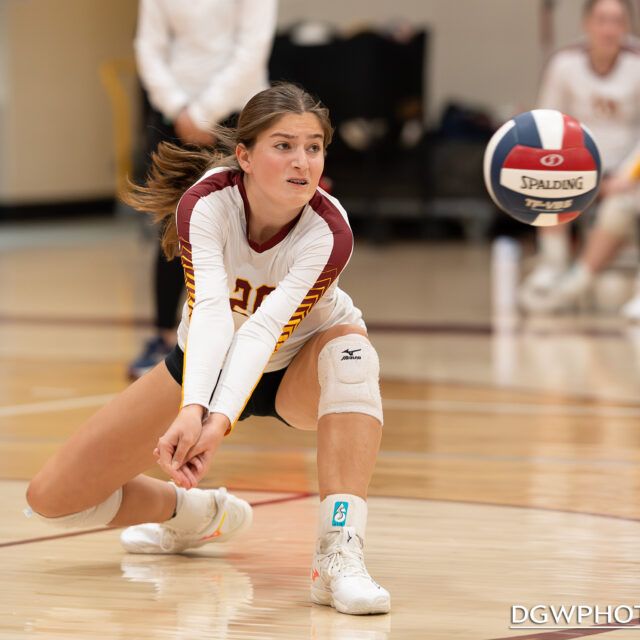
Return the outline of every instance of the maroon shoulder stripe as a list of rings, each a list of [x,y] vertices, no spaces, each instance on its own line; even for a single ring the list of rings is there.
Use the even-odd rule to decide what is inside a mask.
[[[176,216],[176,222],[180,248],[180,256],[185,276],[185,280],[190,320],[195,300],[195,280],[192,259],[192,248],[190,240],[190,223],[193,210],[200,199],[218,191],[234,186],[234,176],[236,172],[229,170],[215,173],[189,188],[182,197],[178,204]]]

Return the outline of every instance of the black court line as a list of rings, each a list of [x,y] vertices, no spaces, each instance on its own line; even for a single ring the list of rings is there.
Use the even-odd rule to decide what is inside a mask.
[[[4,547],[8,547],[66,538],[122,529],[123,527],[101,527],[97,528],[73,532],[12,541],[0,543],[0,548]],[[301,493],[296,495],[254,502],[250,503],[252,508],[304,499],[316,495],[313,493]],[[241,490],[251,492],[254,490]]]
[[[623,624],[617,623],[610,623],[588,628],[580,629],[575,628],[563,630],[556,630],[545,632],[541,630],[532,634],[510,636],[488,639],[491,640],[567,640],[575,638],[580,638],[605,633],[610,633],[619,630],[629,628],[637,628],[640,623],[640,617]]]

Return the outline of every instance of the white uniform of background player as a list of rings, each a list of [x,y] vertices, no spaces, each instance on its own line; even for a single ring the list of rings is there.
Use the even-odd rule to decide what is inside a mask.
[[[625,36],[628,27],[626,4],[618,0],[598,0],[587,7],[585,30],[590,37],[586,42],[558,51],[550,60],[544,72],[538,99],[538,108],[556,109],[575,117],[590,129],[600,150],[604,176],[596,221],[581,255],[569,271],[570,240],[568,227],[549,228],[539,232],[540,259],[537,267],[525,282],[521,291],[520,303],[529,312],[543,312],[564,310],[575,305],[591,285],[594,275],[606,265],[633,233],[640,205],[635,181],[640,148],[640,42]],[[637,312],[640,317],[640,304],[631,303],[626,311]]]

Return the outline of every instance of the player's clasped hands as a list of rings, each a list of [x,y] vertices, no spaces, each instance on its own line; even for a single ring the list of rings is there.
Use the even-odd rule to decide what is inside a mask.
[[[197,405],[190,405],[183,408],[167,431],[159,440],[154,453],[161,468],[170,475],[171,479],[178,485],[188,489],[196,487],[209,468],[212,458],[229,426],[229,419],[222,414],[211,414],[204,423],[202,422],[203,408]]]

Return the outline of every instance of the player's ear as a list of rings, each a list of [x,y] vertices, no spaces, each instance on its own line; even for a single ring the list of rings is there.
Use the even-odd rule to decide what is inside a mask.
[[[236,147],[236,157],[239,165],[242,170],[246,173],[251,173],[251,168],[250,155],[249,151],[243,143],[239,143]]]

